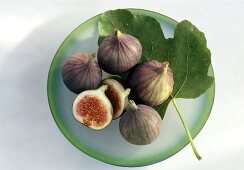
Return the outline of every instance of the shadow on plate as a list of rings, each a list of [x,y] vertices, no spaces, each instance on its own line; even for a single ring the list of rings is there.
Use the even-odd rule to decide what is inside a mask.
[[[99,169],[103,168],[114,170],[116,167],[108,165],[89,157],[78,150],[70,144],[60,132],[55,124],[48,106],[47,93],[47,81],[48,71],[53,57],[64,38],[78,25],[74,26],[80,18],[71,13],[70,15],[62,16],[55,18],[49,20],[37,27],[21,42],[13,49],[2,63],[0,77],[2,93],[1,106],[2,110],[0,124],[1,130],[0,135],[3,136],[2,132],[7,130],[8,136],[1,139],[0,143],[4,148],[2,154],[10,160],[17,157],[20,162],[16,164],[28,163],[29,166],[48,167],[52,169],[56,167],[61,167],[64,169],[77,169],[78,167],[82,169]],[[84,20],[79,21],[83,22]]]

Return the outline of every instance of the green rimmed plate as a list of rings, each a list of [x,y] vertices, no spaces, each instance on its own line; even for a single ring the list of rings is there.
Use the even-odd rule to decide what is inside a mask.
[[[189,142],[183,127],[177,114],[173,106],[170,104],[167,110],[163,123],[161,134],[151,145],[139,146],[131,144],[125,141],[120,134],[119,129],[119,120],[115,120],[106,128],[100,131],[93,131],[78,123],[74,118],[72,114],[72,104],[76,96],[66,88],[62,80],[61,69],[66,58],[73,54],[80,52],[92,53],[97,51],[98,47],[97,45],[98,35],[97,23],[99,18],[99,15],[88,20],[80,25],[73,31],[68,36],[61,45],[53,59],[49,72],[48,79],[48,98],[51,111],[55,121],[61,131],[68,140],[81,151],[94,158],[110,164],[122,166],[141,166],[155,163],[166,159],[175,154],[187,145]],[[177,99],[177,102],[192,135],[194,137],[198,134],[206,122],[210,114],[212,108],[214,97],[214,84],[210,89],[198,98],[193,100],[187,99]],[[159,21],[166,37],[172,37],[177,22],[170,18],[154,12],[138,9],[131,9],[133,13],[151,16]],[[209,75],[213,75],[213,70],[211,66],[209,71]]]

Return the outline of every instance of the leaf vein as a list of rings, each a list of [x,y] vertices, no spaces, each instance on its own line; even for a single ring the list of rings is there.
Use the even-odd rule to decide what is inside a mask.
[[[189,43],[188,36],[188,32],[186,29],[186,34],[187,48],[187,52],[186,61],[187,59],[186,64],[187,62],[186,69],[186,75],[184,80],[181,86],[177,92],[176,93],[174,97],[175,99],[179,93],[184,86],[188,78],[189,70]]]
[[[151,59],[154,49],[153,45],[154,45],[153,41],[151,37],[152,37],[150,32],[147,26],[147,24],[145,27],[147,32],[148,32],[151,44],[151,52],[149,58],[150,59]]]
[[[166,103],[167,105],[167,102],[171,99],[167,99],[166,101],[161,104],[161,106],[156,110],[159,111]]]
[[[109,18],[105,15],[105,17],[116,30],[117,28]]]

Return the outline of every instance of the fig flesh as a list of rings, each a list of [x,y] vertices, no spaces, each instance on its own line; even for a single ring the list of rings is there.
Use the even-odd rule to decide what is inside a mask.
[[[162,125],[162,121],[160,116],[159,116],[158,112],[151,107],[146,105],[141,105],[143,104],[136,105],[133,100],[129,100],[129,106],[127,110],[122,116],[119,123],[120,132],[124,139],[133,144],[140,145],[144,145],[152,143],[159,135],[161,130]]]
[[[128,96],[130,92],[130,89],[128,88],[125,90],[121,83],[120,83],[116,80],[108,78],[102,81],[102,84],[108,85],[108,89],[105,92],[105,94],[108,98],[112,104],[113,108],[113,119],[115,119],[119,117],[123,112],[126,108],[128,104]]]
[[[135,96],[146,104],[152,106],[162,104],[171,94],[173,89],[173,85],[174,83],[172,70],[170,69],[168,61],[160,62],[156,60],[151,60],[144,63],[137,65],[134,69],[129,77],[129,85],[132,90],[133,88],[133,91]]]
[[[62,73],[63,81],[67,88],[73,92],[77,94],[85,90],[94,89],[96,89],[100,85],[102,78],[102,71],[98,65],[97,60],[96,62],[95,56],[89,55],[85,53],[78,53],[68,58],[65,62],[62,69]]]
[[[115,33],[109,36],[105,37],[105,38],[101,43],[99,47],[97,56],[99,65],[103,70],[109,73],[115,74],[119,73],[123,73],[127,71],[139,62],[141,57],[142,51],[142,47],[138,39],[128,34],[122,33],[120,31],[116,31]]]
[[[108,85],[104,85],[99,88],[95,90],[88,90],[84,91],[77,96],[73,103],[73,114],[76,120],[80,122],[82,124],[92,129],[96,130],[100,130],[104,128],[111,122],[113,110],[112,105],[107,97],[106,97],[105,93],[106,89],[107,91]]]

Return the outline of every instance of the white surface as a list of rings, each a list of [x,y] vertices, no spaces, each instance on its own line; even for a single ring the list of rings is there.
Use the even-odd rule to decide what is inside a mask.
[[[45,0],[41,1],[27,0],[23,1],[15,0],[0,0],[0,90],[0,170],[43,170],[65,170],[70,169],[75,170],[86,169],[90,170],[101,169],[111,170],[130,169],[108,165],[89,157],[78,150],[67,141],[56,126],[51,115],[48,105],[46,91],[46,83],[48,71],[51,60],[62,41],[74,28],[87,19],[97,14],[110,9],[124,8],[128,7],[143,8],[159,12],[179,21],[185,19],[189,20],[205,33],[212,53],[212,58],[216,79],[216,94],[214,106],[210,117],[206,125],[194,141],[203,158],[200,162],[196,160],[189,145],[176,155],[162,162],[150,166],[134,168],[140,170],[151,170],[155,169],[174,170],[207,170],[244,170],[244,164],[244,134],[244,117],[243,108],[244,82],[243,78],[244,72],[243,68],[244,60],[244,33],[243,29],[244,25],[244,0],[208,0],[204,1],[188,0],[180,1],[172,0],[168,1],[148,0],[143,1],[135,0],[126,1],[110,0],[91,0],[87,1],[77,0]]]

